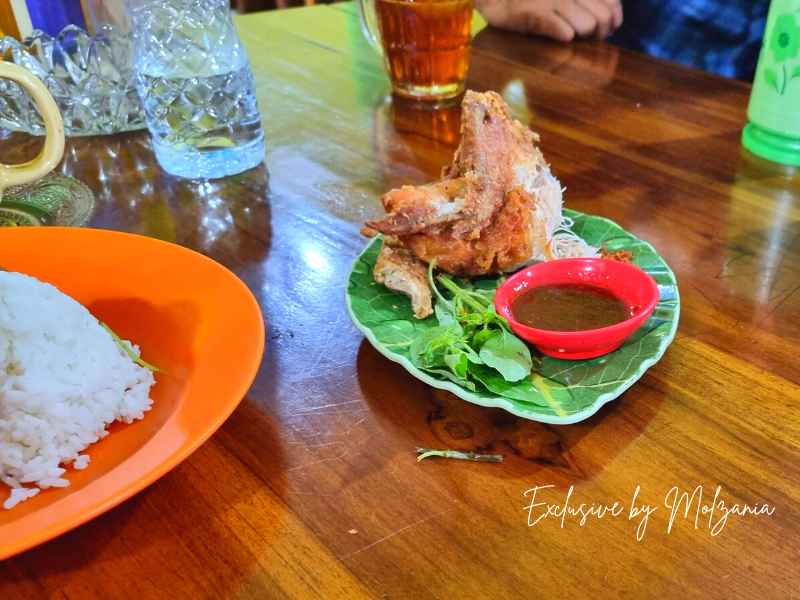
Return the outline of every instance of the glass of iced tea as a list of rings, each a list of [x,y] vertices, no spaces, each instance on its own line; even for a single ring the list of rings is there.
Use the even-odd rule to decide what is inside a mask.
[[[422,100],[441,100],[458,96],[463,90],[469,63],[469,50],[471,39],[471,26],[473,11],[473,0],[360,0],[362,26],[368,39],[382,55],[391,79],[394,92],[401,96]]]

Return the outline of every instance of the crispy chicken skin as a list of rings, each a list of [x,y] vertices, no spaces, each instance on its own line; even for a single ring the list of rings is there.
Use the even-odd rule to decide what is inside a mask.
[[[507,193],[520,184],[527,175],[545,166],[542,156],[534,144],[539,137],[510,116],[507,106],[499,95],[494,92],[478,93],[468,90],[462,104],[461,143],[451,164],[443,169],[442,181],[420,186],[405,186],[389,192],[381,198],[387,214],[383,219],[366,223],[371,229],[396,235],[419,233],[445,223],[453,223],[449,233],[456,239],[477,239],[503,205]]]
[[[446,223],[459,218],[464,202],[464,179],[458,178],[420,186],[403,186],[399,189],[390,191],[381,198],[387,217],[376,223],[367,224],[387,234],[404,234],[420,232],[431,226]]]
[[[461,142],[450,165],[444,168],[441,181],[419,186],[405,186],[387,193],[381,199],[387,214],[382,219],[366,222],[365,232],[385,234],[384,247],[375,270],[375,279],[391,288],[411,295],[416,312],[430,314],[430,294],[425,277],[425,263],[436,261],[437,267],[451,273],[466,276],[476,276],[511,270],[532,260],[553,258],[552,238],[561,221],[562,193],[560,184],[552,175],[537,146],[538,136],[512,117],[503,99],[494,92],[477,93],[468,90],[462,103]],[[427,290],[427,305],[423,294],[417,288],[417,282]],[[398,258],[400,248],[407,252]]]
[[[401,243],[412,251],[414,255],[427,262],[437,259],[437,267],[454,274],[465,276],[472,276],[509,270],[529,259],[533,251],[534,231],[532,220],[534,203],[533,198],[522,189],[518,188],[509,192],[504,204],[493,221],[477,239],[456,239],[447,228],[429,232],[400,237]]]
[[[373,273],[374,279],[388,288],[410,296],[415,317],[421,320],[433,313],[431,292],[427,279],[427,273],[425,265],[404,248],[390,246],[385,239],[375,265]]]
[[[462,103],[461,142],[451,165],[443,170],[443,178],[465,177],[467,181],[464,205],[459,222],[453,226],[453,237],[472,239],[477,238],[502,206],[506,195],[517,183],[517,170],[530,169],[544,162],[541,154],[534,144],[538,139],[537,135],[511,117],[508,107],[500,96],[494,92],[478,93],[468,90]]]

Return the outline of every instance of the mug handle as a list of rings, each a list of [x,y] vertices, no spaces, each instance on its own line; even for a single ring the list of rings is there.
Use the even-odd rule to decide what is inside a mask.
[[[54,169],[63,157],[65,141],[63,121],[58,106],[44,83],[29,71],[15,64],[0,61],[0,78],[6,78],[15,81],[26,91],[30,94],[44,122],[46,133],[44,147],[36,158],[25,163],[10,165],[0,163],[0,201],[2,201],[2,190],[9,186],[29,183],[46,175]]]
[[[369,41],[370,45],[382,56],[384,54],[377,21],[377,17],[375,9],[375,0],[359,0],[358,4],[359,8],[361,28],[365,38]]]

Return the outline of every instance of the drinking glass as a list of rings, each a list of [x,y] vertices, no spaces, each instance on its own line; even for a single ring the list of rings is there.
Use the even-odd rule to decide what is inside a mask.
[[[473,0],[359,0],[362,27],[367,38],[382,56],[391,79],[394,93],[401,96],[422,100],[439,100],[456,97],[463,92],[469,61]]]
[[[256,99],[254,82],[246,54],[232,22],[229,0],[129,0],[134,33],[134,67],[137,74],[137,86],[158,162],[169,173],[188,178],[217,178],[241,172],[256,166],[264,160],[264,137]]]

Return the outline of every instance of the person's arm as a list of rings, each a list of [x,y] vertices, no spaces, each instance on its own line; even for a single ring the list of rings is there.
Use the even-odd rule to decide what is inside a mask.
[[[592,36],[602,39],[606,37],[619,27],[623,19],[621,0],[476,0],[476,7],[489,24],[500,28],[541,35],[565,42],[571,41],[576,37],[587,37]]]

